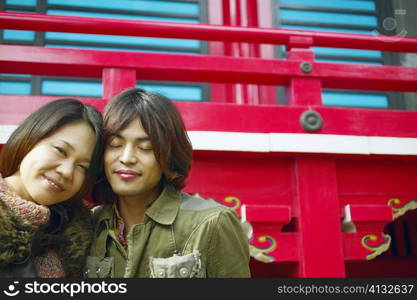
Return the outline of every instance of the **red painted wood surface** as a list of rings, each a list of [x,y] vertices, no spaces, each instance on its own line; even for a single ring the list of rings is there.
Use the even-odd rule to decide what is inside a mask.
[[[338,88],[372,90],[411,91],[417,91],[417,72],[411,67],[362,65],[352,64],[328,63],[313,62],[313,72],[306,74],[299,69],[301,61],[293,61],[251,58],[218,57],[207,55],[170,54],[156,53],[139,53],[123,51],[114,51],[50,48],[31,46],[2,45],[0,52],[0,66],[3,73],[77,77],[80,73],[85,77],[102,78],[102,69],[109,68],[136,69],[138,79],[145,80],[164,80],[206,82],[232,82],[249,83],[265,85],[288,85],[291,78],[308,78],[321,80],[323,88]]]
[[[289,133],[305,133],[300,124],[299,119],[301,115],[308,108],[301,106],[262,106],[204,103],[199,103],[175,101],[176,105],[182,114],[188,130],[197,131],[216,131],[262,133],[278,132]],[[312,109],[320,113],[324,121],[323,127],[319,133],[326,134],[354,135],[392,137],[404,137],[417,138],[417,122],[416,113],[411,111],[343,108],[316,106],[309,106],[308,109]],[[3,105],[0,106],[0,120],[1,124],[15,125],[29,115],[33,110],[58,97],[48,96],[0,95],[0,100]],[[100,98],[94,98],[76,97],[88,103],[95,105],[101,111],[107,100]]]
[[[127,88],[136,87],[136,71],[133,69],[123,69],[109,68],[105,68],[102,75],[103,87],[103,96],[105,99],[109,99],[113,97],[113,96]]]

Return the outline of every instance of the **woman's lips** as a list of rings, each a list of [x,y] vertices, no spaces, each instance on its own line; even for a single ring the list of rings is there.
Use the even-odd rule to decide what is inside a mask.
[[[44,176],[47,186],[48,189],[53,192],[58,193],[63,192],[64,190],[64,189],[58,182],[51,178],[47,176]]]

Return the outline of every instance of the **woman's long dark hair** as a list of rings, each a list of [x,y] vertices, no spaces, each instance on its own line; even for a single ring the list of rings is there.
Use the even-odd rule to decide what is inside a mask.
[[[102,119],[101,114],[93,107],[74,99],[58,99],[43,106],[26,118],[11,135],[2,150],[0,157],[0,172],[4,178],[13,175],[18,169],[25,156],[43,139],[51,135],[65,125],[76,122],[85,122],[95,133],[94,149],[91,158],[91,162],[80,190],[69,200],[49,206],[50,212],[50,218],[48,223],[40,227],[34,234],[32,239],[31,248],[25,255],[40,255],[47,249],[53,249],[63,256],[63,265],[67,276],[75,276],[81,272],[87,251],[78,257],[67,253],[73,246],[68,238],[63,234],[68,224],[76,218],[83,220],[83,230],[89,233],[87,244],[91,242],[93,232],[91,218],[88,210],[80,201],[96,181],[97,176],[101,170],[103,153],[103,142]]]
[[[53,101],[41,107],[24,120],[11,135],[1,151],[0,160],[0,173],[4,178],[12,175],[17,172],[21,163],[24,158],[34,147],[38,143],[43,139],[49,136],[65,125],[74,122],[84,122],[90,126],[95,134],[95,145],[92,156],[90,166],[87,171],[84,182],[80,190],[71,200],[77,201],[82,199],[95,182],[102,166],[103,144],[102,118],[100,113],[94,107],[84,104],[77,100],[68,98]]]

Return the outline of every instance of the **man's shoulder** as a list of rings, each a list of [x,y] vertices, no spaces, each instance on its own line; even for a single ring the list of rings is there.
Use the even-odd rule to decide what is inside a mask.
[[[181,233],[182,236],[190,237],[193,236],[197,237],[201,235],[211,234],[213,236],[223,235],[222,229],[225,225],[228,229],[228,232],[237,231],[241,232],[241,227],[239,217],[233,208],[224,205],[211,198],[206,199],[198,195],[190,195],[185,193],[181,193],[181,203],[179,212],[175,221],[176,223],[176,231]]]
[[[204,198],[198,194],[196,194],[192,195],[184,192],[180,192],[181,198],[180,209],[186,211],[220,211],[226,209],[228,208],[219,203],[213,199],[211,198]]]
[[[204,219],[205,220],[223,218],[236,218],[237,216],[236,212],[230,207],[224,205],[218,202],[212,198],[204,198],[198,194],[192,195],[187,193],[181,192],[181,200],[179,212],[179,216],[180,218],[184,217],[191,218],[195,221],[198,222]]]

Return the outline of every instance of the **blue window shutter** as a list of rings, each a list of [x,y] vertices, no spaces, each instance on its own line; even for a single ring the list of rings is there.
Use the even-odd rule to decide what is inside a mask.
[[[57,15],[127,19],[134,20],[144,20],[172,22],[202,23],[201,5],[200,1],[161,0],[157,1],[151,0],[97,0],[93,1],[77,0],[46,0],[44,10],[36,6],[39,1],[33,0],[6,0],[4,10],[22,12],[40,12]],[[51,47],[83,49],[97,49],[117,51],[143,51],[193,54],[197,55],[206,52],[201,41],[196,40],[123,36],[50,32],[40,33],[41,38],[37,40],[36,45]],[[38,84],[37,90],[40,95],[72,96],[101,97],[102,85],[100,79],[95,80],[82,78],[40,77],[39,81],[31,84]],[[173,100],[202,101],[207,84],[148,81],[138,81],[138,86],[164,95]],[[1,74],[0,79],[0,93],[19,94],[28,94],[32,92],[30,78],[24,82],[13,81],[13,75]],[[20,44],[35,45],[35,31],[3,30],[3,40],[10,44]]]
[[[323,0],[319,1],[313,0],[277,0],[279,5],[278,18],[279,27],[283,28],[294,29],[324,31],[361,34],[378,34],[378,21],[375,0]],[[369,93],[337,91],[333,90],[329,91],[324,90],[322,99],[324,105],[335,106],[369,107],[372,108],[388,108],[388,96],[384,93]],[[382,53],[379,51],[317,47],[312,47],[317,61],[330,62],[362,64],[383,65]],[[281,53],[285,57],[285,48],[281,47]]]

